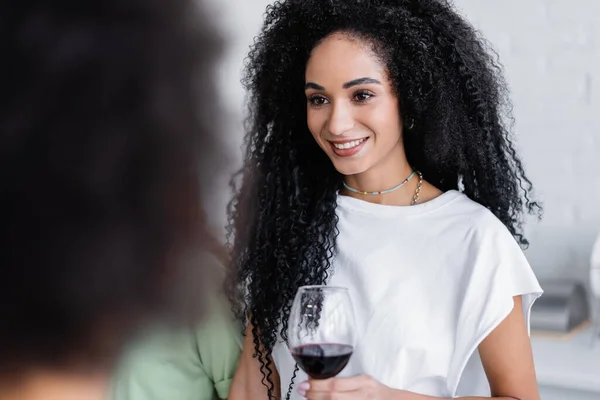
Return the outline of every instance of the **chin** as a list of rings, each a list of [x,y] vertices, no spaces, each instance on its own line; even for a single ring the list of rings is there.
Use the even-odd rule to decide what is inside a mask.
[[[332,161],[335,168],[339,173],[345,176],[355,175],[360,174],[370,169],[362,163],[358,163],[347,160],[342,160],[336,159],[338,160]]]

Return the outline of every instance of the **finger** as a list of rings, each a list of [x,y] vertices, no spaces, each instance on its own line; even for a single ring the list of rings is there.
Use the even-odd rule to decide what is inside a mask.
[[[372,377],[365,375],[359,375],[354,377],[342,378],[332,378],[324,380],[310,380],[307,382],[311,390],[322,392],[348,392],[358,390],[369,384]],[[303,390],[308,391],[308,387]]]
[[[359,391],[343,392],[317,392],[308,390],[303,396],[308,400],[365,400],[365,397],[363,393]]]

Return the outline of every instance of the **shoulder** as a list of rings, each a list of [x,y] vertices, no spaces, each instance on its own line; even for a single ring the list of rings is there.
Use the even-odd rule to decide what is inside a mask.
[[[459,274],[464,284],[473,283],[481,287],[486,285],[490,287],[498,285],[514,286],[519,281],[526,283],[530,283],[529,288],[538,288],[537,281],[523,250],[506,225],[488,209],[482,205],[472,200],[463,194],[457,194],[453,201],[449,203],[435,215],[431,215],[429,226],[437,232],[435,247],[446,251],[442,254],[452,254],[452,260],[460,260],[457,264],[463,273]]]
[[[242,341],[241,335],[242,329],[241,321],[237,320],[232,310],[232,306],[223,290],[225,273],[225,268],[222,262],[213,256],[210,267],[212,273],[206,283],[205,281],[202,288],[206,290],[205,297],[205,304],[203,318],[194,330],[194,335],[196,346],[203,357],[205,353],[210,353],[227,350],[240,353]]]
[[[456,230],[464,230],[468,232],[471,239],[480,240],[491,239],[500,240],[502,244],[519,245],[512,235],[506,225],[487,208],[471,199],[463,193],[456,192],[451,202],[448,202],[446,207],[440,207],[437,214],[431,217],[442,220],[447,219],[449,223],[452,223]]]
[[[464,268],[462,277],[464,280],[463,284],[475,287],[474,291],[481,294],[485,292],[496,291],[510,294],[504,297],[512,300],[512,296],[528,293],[541,293],[542,291],[531,267],[522,248],[506,226],[487,208],[462,194],[448,212],[454,215],[451,233],[454,237],[454,244],[463,251]]]

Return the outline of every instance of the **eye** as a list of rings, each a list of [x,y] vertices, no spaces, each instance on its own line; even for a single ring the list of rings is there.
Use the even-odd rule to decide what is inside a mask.
[[[308,101],[311,106],[317,108],[322,106],[328,103],[328,100],[324,97],[320,95],[309,96]]]
[[[356,92],[353,97],[353,100],[359,103],[364,103],[371,99],[374,95],[370,92],[365,90],[361,90],[361,91]]]

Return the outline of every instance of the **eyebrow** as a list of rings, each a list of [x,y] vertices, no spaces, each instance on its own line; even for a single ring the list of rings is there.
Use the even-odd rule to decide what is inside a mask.
[[[362,78],[354,79],[354,80],[344,83],[342,87],[345,89],[351,88],[351,87],[363,84],[382,84],[374,78],[364,77]],[[304,88],[305,90],[309,89],[313,89],[323,91],[326,89],[324,87],[313,82],[307,82]]]
[[[365,77],[363,78],[359,78],[348,82],[343,85],[343,89],[347,89],[351,87],[363,84],[382,84],[377,80],[373,78]]]
[[[305,85],[305,90],[309,89],[313,89],[323,91],[326,89],[324,87],[313,82],[307,82]]]

